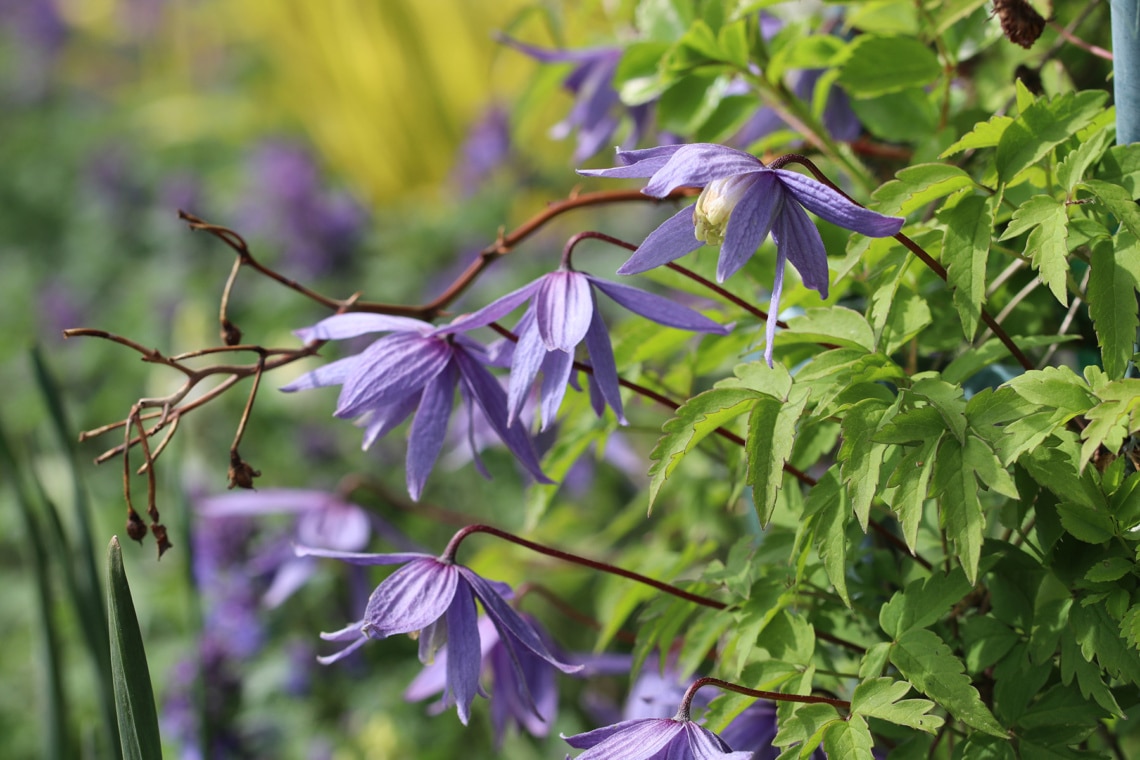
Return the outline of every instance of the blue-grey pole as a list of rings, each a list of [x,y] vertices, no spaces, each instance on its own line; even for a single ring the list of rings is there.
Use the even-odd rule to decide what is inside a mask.
[[[1114,81],[1117,127],[1117,143],[1123,145],[1140,142],[1140,0],[1111,0],[1111,9]]]

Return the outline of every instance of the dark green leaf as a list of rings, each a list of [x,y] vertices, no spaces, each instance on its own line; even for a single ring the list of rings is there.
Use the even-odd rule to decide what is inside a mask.
[[[1119,145],[1111,148],[1103,157],[1095,175],[1100,180],[1124,187],[1130,197],[1137,197],[1140,193],[1140,152],[1130,145]]]
[[[838,81],[841,86],[856,98],[877,96],[914,87],[922,87],[934,81],[943,72],[935,54],[925,45],[917,40],[907,37],[884,37],[871,34],[865,34],[857,38],[839,58],[840,72]]]
[[[846,582],[847,567],[846,556],[847,537],[846,531],[852,512],[845,490],[840,487],[837,468],[832,467],[809,492],[805,504],[804,512],[807,529],[811,531],[812,542],[824,564],[825,571],[840,598],[850,607],[850,602]]]
[[[1103,205],[1131,234],[1133,238],[1140,237],[1140,210],[1131,193],[1121,186],[1095,179],[1091,179],[1081,183],[1078,187],[1089,190]]]
[[[883,499],[897,515],[900,522],[904,539],[908,547],[912,552],[916,551],[918,527],[922,517],[924,504],[928,497],[930,477],[933,471],[933,456],[942,438],[942,434],[930,437],[918,446],[908,449],[888,482],[889,487],[882,495]]]
[[[109,545],[107,564],[109,625],[112,669],[121,743],[124,757],[130,760],[154,760],[162,757],[162,751],[155,702],[143,642],[123,565],[121,549],[117,537],[113,537]]]
[[[748,459],[747,483],[753,487],[753,497],[762,526],[766,525],[775,507],[777,492],[782,483],[784,466],[790,457],[794,446],[797,424],[809,398],[810,390],[802,386],[794,386],[785,400],[765,395],[759,396],[751,410],[746,448]]]
[[[1109,241],[1099,241],[1093,245],[1091,253],[1091,268],[1086,296],[1102,354],[1104,369],[1111,380],[1121,378],[1132,357],[1140,318],[1137,312],[1137,285],[1140,280],[1140,246],[1132,235],[1121,232],[1115,246]]]
[[[962,627],[961,632],[964,645],[966,667],[968,673],[977,673],[993,665],[1009,652],[1020,639],[1019,635],[1004,623],[990,616],[975,616],[968,619]]]
[[[974,472],[964,461],[963,448],[955,438],[943,438],[937,454],[933,479],[934,495],[938,497],[943,521],[947,536],[955,545],[959,560],[971,584],[976,581],[977,571],[986,524],[985,517],[979,498],[978,487]]]
[[[946,616],[954,605],[960,601],[972,588],[961,568],[956,568],[948,574],[934,573],[930,577],[911,582],[901,591],[895,592],[890,601],[881,608],[879,615],[880,627],[895,640],[911,630],[929,627]]]

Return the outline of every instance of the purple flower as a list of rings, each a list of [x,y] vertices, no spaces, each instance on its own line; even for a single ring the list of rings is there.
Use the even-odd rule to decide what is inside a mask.
[[[499,40],[543,63],[574,63],[574,67],[563,83],[563,88],[575,96],[575,102],[568,116],[551,130],[552,136],[561,140],[577,129],[577,142],[573,160],[578,163],[596,154],[609,144],[620,123],[618,112],[624,107],[613,84],[614,75],[623,53],[622,48],[601,48],[586,50],[548,50],[523,43],[504,35],[499,35]],[[633,124],[625,144],[634,146],[649,127],[650,105],[646,103],[627,108]]]
[[[343,551],[359,551],[366,546],[371,535],[372,521],[365,510],[335,494],[314,490],[286,489],[268,489],[259,491],[242,490],[200,499],[195,505],[200,515],[210,518],[290,513],[298,515],[295,531],[295,543]],[[261,560],[262,572],[273,571],[273,579],[262,601],[270,608],[278,606],[304,584],[316,571],[316,560],[297,556],[290,546],[286,552],[274,552]],[[388,533],[395,533],[395,528],[389,528]]]
[[[664,197],[680,186],[703,187],[695,206],[681,211],[651,233],[617,273],[634,274],[666,264],[707,244],[722,245],[716,274],[719,282],[739,271],[771,232],[777,248],[777,263],[766,332],[765,358],[770,365],[785,262],[790,261],[799,271],[804,284],[826,298],[829,284],[826,252],[820,235],[805,209],[838,226],[873,237],[887,237],[899,233],[904,219],[885,216],[862,207],[820,182],[789,170],[769,168],[750,154],[719,145],[700,143],[617,153],[624,166],[600,170],[579,170],[579,174],[621,178],[650,177],[642,192],[653,197]]]
[[[518,343],[513,352],[508,399],[509,419],[513,421],[523,406],[540,369],[545,377],[541,388],[543,429],[551,424],[563,399],[571,374],[576,346],[584,340],[593,366],[590,382],[595,411],[600,415],[606,403],[625,424],[616,365],[608,334],[597,306],[596,289],[625,308],[660,324],[681,329],[724,334],[727,329],[704,316],[663,297],[576,271],[564,266],[505,296],[463,319],[463,324],[469,327],[483,326],[500,318],[528,300],[530,304],[517,326]]]
[[[500,642],[519,680],[525,681],[521,659],[527,651],[566,673],[575,672],[581,667],[562,663],[553,656],[538,634],[506,601],[512,591],[506,584],[486,580],[447,556],[437,557],[421,553],[363,554],[297,547],[298,555],[335,558],[357,565],[405,564],[376,588],[370,597],[362,620],[331,634],[321,634],[327,640],[350,642],[344,650],[319,660],[326,664],[340,659],[359,648],[370,638],[385,638],[397,634],[418,632],[420,662],[429,664],[446,642],[449,651],[443,697],[444,704],[455,703],[462,723],[467,724],[473,699],[478,690],[482,651],[475,601],[479,600],[498,634]]]
[[[452,182],[460,187],[464,196],[471,196],[478,192],[487,180],[510,158],[511,150],[509,117],[507,111],[500,104],[494,104],[487,108],[470,129],[461,147],[459,160],[452,173]]]
[[[281,390],[291,391],[336,385],[342,386],[335,415],[342,418],[358,418],[365,431],[363,445],[365,449],[415,412],[410,428],[406,472],[408,490],[413,499],[418,499],[443,445],[457,387],[467,409],[469,424],[476,403],[501,439],[516,458],[539,482],[550,483],[542,471],[525,428],[508,417],[506,394],[485,365],[488,360],[484,347],[457,331],[463,327],[460,323],[439,327],[412,318],[374,314],[349,313],[334,316],[295,333],[306,341],[344,339],[375,332],[390,332],[357,355],[334,361],[295,380]]]
[[[735,752],[717,735],[679,715],[673,718],[657,718],[629,720],[581,734],[564,738],[573,748],[588,750],[577,756],[577,760],[710,760],[723,757],[738,760],[751,760],[752,753],[748,751]]]
[[[512,723],[540,738],[547,736],[558,707],[558,695],[555,669],[547,660],[525,648],[513,652],[504,644],[492,619],[486,615],[477,621],[481,647],[481,672],[489,673],[493,687],[491,698],[491,714],[496,740],[496,747],[500,746],[507,729]],[[406,699],[416,701],[441,692],[446,692],[449,648],[445,646],[413,681],[403,695]],[[522,618],[532,626],[549,650],[553,648],[544,632],[527,615]],[[433,713],[450,707],[455,698],[442,700],[433,707]]]

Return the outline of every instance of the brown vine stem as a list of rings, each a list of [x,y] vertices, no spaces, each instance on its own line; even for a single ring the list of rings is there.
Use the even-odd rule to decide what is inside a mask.
[[[747,696],[776,701],[812,704],[826,704],[845,710],[850,710],[850,702],[833,698],[816,696],[787,694],[753,689],[712,677],[704,677],[693,682],[686,691],[675,719],[686,721],[690,720],[690,706],[695,693],[705,685],[714,685],[722,689],[735,692]]]

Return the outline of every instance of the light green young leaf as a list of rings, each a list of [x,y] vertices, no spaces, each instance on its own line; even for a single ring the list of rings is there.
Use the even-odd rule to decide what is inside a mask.
[[[764,395],[758,397],[751,411],[746,448],[748,461],[746,482],[753,487],[753,497],[761,525],[766,525],[770,519],[776,504],[777,493],[782,483],[784,466],[790,457],[794,446],[797,424],[810,395],[810,388],[803,386],[794,386],[786,399],[779,399]]]
[[[824,746],[829,758],[836,760],[873,760],[873,740],[866,722],[860,715],[851,715],[847,721],[838,721],[828,726],[824,733]]]
[[[1015,211],[1012,219],[1001,239],[1009,239],[1031,230],[1023,254],[1029,257],[1042,280],[1062,305],[1067,305],[1066,275],[1068,274],[1067,217],[1066,206],[1048,195],[1036,195],[1023,202]]]
[[[1086,296],[1101,350],[1104,369],[1110,379],[1120,379],[1131,360],[1140,319],[1137,310],[1137,286],[1140,281],[1140,247],[1135,236],[1122,231],[1118,234],[1116,244],[1100,240],[1091,247],[1091,268]]]
[[[965,674],[963,663],[937,635],[928,629],[912,629],[901,636],[891,649],[891,661],[917,689],[943,707],[956,718],[972,728],[1004,739],[1006,733],[994,718]]]
[[[884,184],[873,193],[872,197],[876,202],[876,210],[883,214],[906,216],[936,200],[973,185],[973,179],[963,170],[953,165],[938,163],[926,163],[899,170],[895,179]]]
[[[121,743],[124,757],[128,760],[161,760],[162,753],[157,714],[150,676],[143,642],[123,565],[121,549],[117,537],[113,537],[109,545],[107,563],[108,601],[112,672]]]
[[[947,270],[948,283],[954,288],[954,304],[960,316],[965,337],[971,341],[976,331],[985,297],[985,276],[994,218],[993,197],[988,198],[978,195],[964,194],[959,196],[956,203],[945,206],[937,214],[938,219],[946,227],[943,240],[942,260]]]
[[[1115,134],[1115,130],[1107,124],[1102,126],[1090,135],[1078,136],[1080,140],[1078,146],[1067,155],[1057,168],[1057,181],[1066,193],[1071,193],[1077,183],[1083,179],[1090,166],[1097,162],[1110,144]],[[1095,123],[1083,132],[1086,132],[1096,127]]]
[[[1121,186],[1095,179],[1091,179],[1079,184],[1080,188],[1090,191],[1103,205],[1131,234],[1133,238],[1140,237],[1140,211],[1131,193]]]
[[[893,414],[894,409],[875,399],[868,399],[851,406],[842,422],[842,442],[837,458],[841,465],[842,478],[851,502],[851,507],[859,520],[861,528],[866,532],[869,518],[870,505],[878,489],[880,467],[887,447],[883,444],[874,443],[874,436],[886,417]]]
[[[1095,175],[1097,179],[1124,187],[1131,198],[1140,195],[1140,152],[1136,151],[1134,147],[1129,145],[1119,145],[1111,148],[1103,157]]]
[[[777,337],[777,342],[781,344],[809,342],[813,343],[824,342],[847,347],[862,348],[869,352],[874,351],[874,336],[872,330],[865,317],[860,313],[842,306],[833,306],[809,309],[802,315],[789,319],[787,329],[780,332]]]
[[[963,461],[966,466],[972,469],[987,489],[1017,501],[1020,497],[1012,477],[999,458],[986,442],[972,435],[967,437],[965,447],[963,451]]]
[[[1019,396],[1036,405],[1061,410],[1072,417],[1085,412],[1096,402],[1090,391],[1086,381],[1066,366],[1029,371],[1011,380],[1009,384]]]
[[[691,398],[676,411],[676,415],[664,424],[662,436],[651,453],[652,464],[650,470],[649,505],[651,509],[661,487],[688,453],[702,440],[721,426],[748,412],[762,395],[753,390],[742,388],[714,388]]]
[[[1009,183],[1015,176],[1041,159],[1057,145],[1081,129],[1100,113],[1107,98],[1107,93],[1100,91],[1067,92],[1050,99],[1040,98],[1023,110],[1011,125],[1004,131],[998,144],[995,162],[999,179],[1004,184]]]
[[[1096,393],[1101,402],[1084,413],[1089,423],[1081,432],[1082,444],[1080,458],[1080,468],[1082,471],[1102,444],[1110,452],[1118,452],[1123,445],[1125,437],[1140,430],[1140,380],[1126,379],[1113,382]]]
[[[893,299],[886,321],[880,334],[881,349],[888,355],[893,354],[923,331],[933,320],[932,314],[925,298],[909,289],[905,289]]]
[[[985,122],[976,123],[973,129],[941,153],[938,158],[945,158],[967,150],[992,147],[997,146],[1003,134],[1014,121],[1012,117],[997,115]]]
[[[865,681],[856,687],[851,702],[851,714],[878,718],[893,723],[932,733],[942,726],[944,721],[940,716],[926,714],[935,707],[933,702],[923,699],[903,699],[912,687],[909,683],[884,677]]]
[[[778,731],[772,742],[774,746],[784,747],[808,741],[812,737],[821,733],[825,726],[835,721],[843,721],[835,707],[825,704],[809,704],[798,708],[790,718],[781,721]],[[803,748],[811,751],[818,743],[814,745],[808,745]]]
[[[941,442],[935,461],[933,484],[934,495],[938,497],[943,521],[947,536],[955,545],[959,560],[971,584],[976,583],[977,571],[986,525],[985,517],[979,497],[979,490],[974,471],[970,469],[964,459],[962,446],[956,439],[947,437]]]
[[[834,61],[841,67],[838,82],[848,93],[857,98],[871,97],[929,84],[941,75],[942,69],[937,58],[927,45],[913,38],[898,36],[885,37],[872,34],[865,34],[858,37]]]

